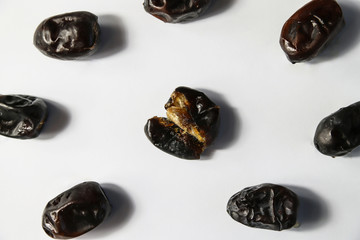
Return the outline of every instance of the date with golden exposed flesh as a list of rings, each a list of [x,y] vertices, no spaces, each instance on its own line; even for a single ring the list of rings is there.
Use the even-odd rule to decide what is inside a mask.
[[[219,112],[220,108],[214,103],[202,92],[186,87],[178,87],[172,94],[165,106],[167,113],[167,118],[155,117],[148,120],[145,126],[145,133],[148,138],[155,146],[164,151],[180,158],[189,159],[199,159],[201,154],[213,141],[217,133],[219,122]]]

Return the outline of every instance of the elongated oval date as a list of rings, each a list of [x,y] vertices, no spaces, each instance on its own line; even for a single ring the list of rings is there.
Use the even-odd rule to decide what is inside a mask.
[[[9,137],[17,138],[22,139],[28,139],[37,137],[40,133],[45,122],[47,115],[47,106],[44,100],[36,97],[24,95],[0,95],[0,134]]]
[[[317,149],[322,153],[333,157],[337,156],[341,156],[347,154],[360,145],[360,102],[355,103],[351,105],[340,109],[334,113],[328,116],[321,120],[316,129],[314,139],[314,144]]]
[[[72,60],[93,54],[98,47],[100,39],[100,27],[97,21],[98,17],[90,12],[78,11],[54,16],[44,20],[37,28],[35,32],[33,41],[35,46],[45,55],[54,58],[66,60]]]
[[[335,0],[312,0],[296,12],[287,20],[282,29],[280,39],[280,45],[290,62],[296,63],[310,60],[317,56],[329,40],[331,40],[341,28],[344,24],[344,20],[342,10]]]
[[[297,223],[297,211],[299,203],[297,195],[290,190],[282,186],[268,183],[245,188],[231,197],[227,205],[227,212],[233,219],[245,225],[252,227],[273,230],[278,230],[278,231],[291,228]]]
[[[50,237],[58,239],[65,239],[77,237],[93,229],[105,220],[108,215],[110,214],[111,208],[110,204],[100,185],[95,182],[84,182],[73,187],[59,195],[50,201],[49,201],[44,210],[42,220],[42,226],[44,230]]]
[[[217,133],[219,122],[219,107],[214,103],[202,92],[186,87],[177,87],[165,105],[167,113],[167,118],[155,117],[148,120],[145,126],[145,133],[148,138],[155,146],[164,151],[180,158],[189,159],[199,159],[201,154],[213,141]]]
[[[143,4],[146,12],[147,12],[159,19],[165,22],[176,23],[185,21],[199,17],[209,6],[211,4],[211,0],[145,0]]]

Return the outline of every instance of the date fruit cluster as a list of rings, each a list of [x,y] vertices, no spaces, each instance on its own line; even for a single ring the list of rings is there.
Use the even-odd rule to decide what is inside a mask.
[[[152,144],[163,151],[177,157],[185,159],[199,159],[204,150],[215,140],[219,126],[220,108],[202,92],[186,87],[177,87],[165,105],[167,117],[154,117],[148,120],[144,128],[145,134]],[[77,237],[95,228],[107,218],[111,211],[111,205],[101,186],[95,182],[84,182],[67,190],[48,202],[43,212],[42,226],[47,235],[53,238],[65,239]],[[342,10],[335,0],[312,0],[293,14],[284,24],[280,36],[280,45],[291,64],[310,60],[317,56],[324,47],[340,30],[344,24],[344,20]],[[298,196],[286,187],[268,183],[245,188],[231,197],[227,204],[227,212],[235,220],[250,227],[281,231],[292,227],[297,223]],[[78,59],[93,54],[100,45],[100,28],[97,15],[84,11],[78,11],[53,16],[41,22],[34,33],[33,42],[37,49],[47,56],[64,60]],[[42,99],[25,95],[0,95],[0,135],[23,139],[33,138],[39,135],[47,116],[47,106]],[[336,112],[325,118],[319,124],[315,133],[314,144],[321,153],[331,156],[345,155],[360,145],[360,101]],[[213,0],[144,0],[143,4],[145,11],[164,22],[175,23],[187,21],[198,17],[208,9]]]

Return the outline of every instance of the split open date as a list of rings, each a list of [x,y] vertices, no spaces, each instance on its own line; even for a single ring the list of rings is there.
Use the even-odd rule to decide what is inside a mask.
[[[177,157],[187,159],[199,159],[201,154],[213,141],[217,133],[219,122],[219,112],[220,108],[214,103],[202,92],[186,87],[177,87],[165,105],[167,113],[167,118],[159,117],[154,117],[148,120],[145,126],[145,133],[148,138],[155,146],[164,151]]]
[[[0,134],[9,137],[21,139],[28,139],[37,137],[40,133],[47,117],[47,106],[44,100],[36,97],[24,95],[0,95]]]
[[[90,12],[82,11],[74,12],[57,15],[44,20],[37,28],[34,34],[33,42],[37,49],[47,56],[59,59],[68,60],[76,59],[93,54],[99,46],[100,38],[100,27],[97,21],[98,17]]]
[[[286,21],[282,29],[280,39],[280,45],[290,62],[295,63],[311,60],[318,55],[318,54],[323,48],[339,31],[344,24],[344,20],[342,10],[335,0],[312,0],[297,11]]]
[[[294,192],[282,186],[273,184],[266,183],[246,188],[232,196],[228,202],[227,209],[228,214],[235,220],[245,225],[252,227],[273,230],[278,230],[278,231],[291,228],[296,224],[297,220],[298,197]]]
[[[93,229],[105,220],[108,215],[110,214],[111,208],[110,204],[100,185],[95,182],[84,182],[73,187],[59,195],[50,201],[49,201],[44,210],[42,220],[42,226],[44,230],[50,237],[58,239],[67,239],[77,237]]]

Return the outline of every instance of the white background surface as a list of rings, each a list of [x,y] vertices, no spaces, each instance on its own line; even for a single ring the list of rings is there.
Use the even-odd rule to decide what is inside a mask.
[[[340,108],[359,101],[360,0],[340,0],[346,22],[345,28],[319,57],[311,62],[292,65],[286,58],[278,43],[281,28],[285,21],[308,1],[300,0],[255,1],[249,0],[218,0],[201,19],[185,24],[165,24],[145,12],[140,1],[131,0],[109,1],[80,0],[48,1],[42,0],[22,1],[0,0],[1,53],[0,67],[1,94],[28,94],[46,99],[51,105],[49,118],[42,134],[37,139],[23,140],[1,137],[0,183],[1,189],[0,240],[50,239],[41,228],[42,212],[48,201],[69,188],[84,181],[97,181],[107,190],[115,209],[113,215],[102,225],[78,239],[176,240],[193,239],[219,240],[256,239],[279,240],[360,239],[358,204],[360,200],[359,183],[360,151],[356,151],[345,157],[331,158],[320,154],[314,147],[312,141],[316,126],[321,119]],[[164,104],[177,86],[186,86],[202,90],[222,108],[222,125],[217,140],[198,161],[188,161],[176,158],[159,150],[148,141],[143,131],[147,119],[154,116],[165,116]],[[61,61],[43,56],[32,44],[33,34],[38,24],[48,16],[84,9],[98,15],[107,37],[102,50],[89,61]],[[298,194],[302,205],[299,212],[301,224],[299,228],[279,232],[249,228],[231,219],[226,212],[227,201],[232,195],[246,187],[266,182],[288,186]]]

